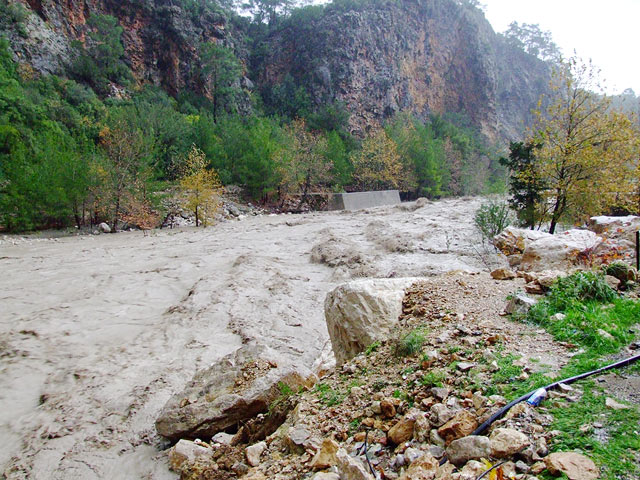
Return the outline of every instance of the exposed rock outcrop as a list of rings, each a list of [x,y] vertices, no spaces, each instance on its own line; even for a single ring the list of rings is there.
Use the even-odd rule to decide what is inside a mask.
[[[549,75],[548,65],[508,44],[501,36],[496,35],[480,10],[449,0],[420,0],[416,2],[363,3],[357,7],[329,8],[321,15],[297,18],[295,22],[289,22],[270,38],[271,54],[263,61],[259,84],[278,85],[288,74],[305,86],[316,104],[338,101],[344,103],[353,114],[350,120],[352,130],[361,135],[400,111],[409,111],[424,119],[431,113],[458,112],[466,115],[487,135],[508,137],[518,133],[530,120],[530,111],[541,93],[546,91]]]
[[[300,369],[279,359],[277,354],[266,347],[255,345],[246,345],[207,369],[198,372],[181,393],[174,395],[166,404],[156,422],[156,428],[159,434],[170,439],[208,437],[268,410],[270,404],[282,395],[282,385],[286,385],[294,391],[305,384],[305,374],[301,373]]]

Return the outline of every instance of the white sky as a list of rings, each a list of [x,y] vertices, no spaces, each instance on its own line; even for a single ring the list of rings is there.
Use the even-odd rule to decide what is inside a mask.
[[[637,52],[640,47],[640,0],[479,0],[487,6],[485,14],[496,32],[504,32],[513,20],[523,23],[538,24],[542,30],[550,31],[555,42],[562,50],[565,57],[573,56],[573,51],[586,60],[591,58],[594,64],[601,69],[601,76],[609,93],[620,93],[626,88],[631,88],[640,96],[640,59]]]

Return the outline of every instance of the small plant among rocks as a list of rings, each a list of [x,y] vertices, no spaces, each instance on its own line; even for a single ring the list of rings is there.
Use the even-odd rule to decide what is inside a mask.
[[[483,242],[490,242],[495,236],[501,232],[513,222],[512,214],[506,201],[500,201],[492,200],[488,202],[481,204],[480,208],[475,212],[474,223],[475,227],[482,237]]]
[[[426,340],[426,331],[422,328],[418,328],[399,338],[396,344],[395,349],[396,355],[401,357],[414,355],[420,351]]]

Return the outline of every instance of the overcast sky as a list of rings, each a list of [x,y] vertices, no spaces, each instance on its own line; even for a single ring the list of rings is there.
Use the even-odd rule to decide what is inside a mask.
[[[541,29],[551,31],[554,41],[562,50],[565,57],[571,57],[575,48],[579,57],[592,60],[602,71],[600,76],[605,80],[609,93],[619,93],[626,88],[633,88],[636,94],[640,96],[640,59],[638,53],[640,46],[640,0],[479,0],[487,6],[485,14],[496,32],[504,32],[511,22],[539,24]]]

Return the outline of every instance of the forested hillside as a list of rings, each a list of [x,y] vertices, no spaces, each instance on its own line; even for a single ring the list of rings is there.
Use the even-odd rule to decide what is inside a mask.
[[[548,83],[549,65],[493,32],[480,11],[468,1],[422,0],[416,3],[379,0],[337,1],[325,6],[295,8],[289,3],[253,2],[243,8],[251,17],[236,14],[237,5],[191,0],[28,2],[0,0],[0,59],[0,227],[9,230],[85,225],[105,220],[112,224],[154,224],[187,194],[178,181],[195,174],[184,165],[189,155],[204,155],[207,170],[215,170],[222,184],[239,184],[252,199],[277,206],[293,196],[303,201],[307,193],[334,190],[401,188],[409,197],[475,194],[504,189],[505,171],[496,159],[504,141],[518,135],[531,120],[531,108]]]

